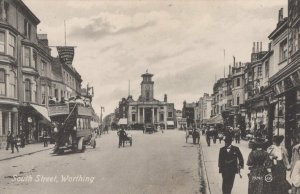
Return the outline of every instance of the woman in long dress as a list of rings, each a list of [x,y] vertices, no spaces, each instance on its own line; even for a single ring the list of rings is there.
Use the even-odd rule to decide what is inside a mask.
[[[295,145],[292,150],[291,170],[291,175],[290,175],[292,187],[292,194],[300,194],[300,142],[300,138],[298,135],[297,137],[297,143],[299,143]]]
[[[274,136],[273,139],[274,144],[269,147],[267,151],[269,154],[271,160],[272,160],[273,164],[271,169],[272,169],[273,180],[272,183],[272,193],[277,194],[286,194],[290,188],[290,186],[286,179],[286,171],[290,169],[290,165],[288,159],[288,155],[286,150],[284,147],[280,145],[284,138],[284,136]]]
[[[249,178],[249,181],[248,194],[272,194],[271,189],[271,185],[270,183],[272,178],[269,173],[270,173],[271,169],[270,170],[271,164],[268,153],[264,150],[265,146],[265,142],[264,139],[258,138],[256,138],[254,142],[254,147],[252,151],[250,153],[248,159],[247,164],[249,167],[250,173],[248,174]]]

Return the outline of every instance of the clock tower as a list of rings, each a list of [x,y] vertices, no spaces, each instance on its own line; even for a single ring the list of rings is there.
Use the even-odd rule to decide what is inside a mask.
[[[146,73],[141,75],[141,76],[143,79],[141,83],[141,95],[142,99],[144,99],[146,101],[152,101],[154,98],[154,81],[153,83],[152,78],[153,74],[148,73],[148,71],[146,71]]]

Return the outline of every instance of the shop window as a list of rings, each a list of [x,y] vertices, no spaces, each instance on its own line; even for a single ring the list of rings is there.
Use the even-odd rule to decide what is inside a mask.
[[[16,37],[10,33],[9,33],[8,48],[8,54],[11,56],[15,57],[15,49],[16,41]]]
[[[8,120],[9,114],[8,112],[2,112],[2,135],[6,135],[8,131],[9,119]]]
[[[135,114],[132,114],[132,122],[135,122],[136,120]]]
[[[29,79],[26,79],[25,82],[25,101],[26,101],[30,102],[31,100],[31,83]]]
[[[173,112],[168,112],[168,118],[172,118],[173,116]]]
[[[5,53],[5,33],[0,31],[0,53]]]
[[[1,96],[5,96],[6,94],[6,84],[5,71],[4,69],[0,69],[0,94]]]

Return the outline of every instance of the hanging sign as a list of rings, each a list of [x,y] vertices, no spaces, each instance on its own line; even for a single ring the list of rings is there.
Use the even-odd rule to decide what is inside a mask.
[[[60,46],[62,47],[57,47],[57,49],[60,61],[61,61],[61,63],[71,66],[72,64],[72,63],[74,56],[74,47],[66,46]]]

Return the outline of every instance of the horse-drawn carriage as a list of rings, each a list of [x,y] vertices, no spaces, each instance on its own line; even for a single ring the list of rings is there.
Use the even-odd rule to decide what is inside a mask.
[[[117,134],[119,137],[119,149],[122,145],[124,148],[125,144],[129,143],[131,147],[132,145],[133,139],[131,134],[125,132],[125,130],[121,130],[117,132]]]
[[[142,132],[147,133],[151,133],[149,134],[156,132],[157,132],[154,125],[149,123],[147,123],[144,128],[144,131]]]
[[[187,129],[186,132],[186,144],[187,142],[189,137],[191,136],[193,139],[193,144],[197,144],[195,143],[199,144],[200,140],[200,132],[195,129]]]

